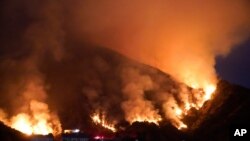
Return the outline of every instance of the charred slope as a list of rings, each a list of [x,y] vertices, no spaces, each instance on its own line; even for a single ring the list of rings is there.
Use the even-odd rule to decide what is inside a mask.
[[[230,126],[237,124],[250,124],[250,109],[249,111],[250,103],[250,90],[240,86],[231,84],[226,81],[221,80],[218,84],[217,89],[214,95],[213,100],[207,102],[204,106],[199,112],[196,116],[197,120],[190,124],[191,129],[190,133],[193,139],[193,140],[214,141],[221,141],[221,140],[225,141],[229,140],[229,132]]]

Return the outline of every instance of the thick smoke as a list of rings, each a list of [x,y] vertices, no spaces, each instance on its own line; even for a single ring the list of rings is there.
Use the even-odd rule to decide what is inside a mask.
[[[145,97],[145,92],[153,89],[154,87],[154,83],[149,75],[145,75],[141,74],[139,70],[134,68],[127,68],[122,71],[122,75],[123,85],[124,85],[123,90],[124,96],[126,100],[121,104],[122,108],[124,111],[126,120],[132,123],[136,121],[148,121],[156,123],[161,120],[161,117],[158,110],[154,108],[152,101],[146,100]]]
[[[233,47],[245,39],[249,33],[249,8],[249,2],[245,0],[207,0],[203,1],[195,0],[188,1],[184,0],[179,1],[169,0],[148,0],[124,1],[108,0],[98,1],[88,0],[84,1],[78,0],[68,2],[71,19],[69,25],[71,30],[81,39],[85,39],[90,42],[106,46],[141,62],[158,68],[165,72],[170,74],[180,81],[185,83],[194,88],[202,88],[206,89],[207,86],[216,84],[216,73],[214,68],[216,56],[228,54]]]
[[[5,40],[3,44],[12,48],[12,51],[17,51],[17,57],[13,57],[13,53],[9,53],[8,50],[2,50],[6,52],[0,67],[5,67],[11,71],[16,72],[12,74],[17,76],[18,81],[13,80],[9,80],[9,82],[15,81],[12,84],[5,80],[5,87],[4,87],[12,98],[11,102],[13,109],[11,120],[5,123],[20,131],[29,129],[29,131],[22,131],[28,133],[47,133],[43,130],[56,134],[61,132],[61,126],[57,116],[50,111],[46,103],[47,96],[45,80],[44,76],[39,68],[41,61],[45,56],[45,52],[50,52],[56,60],[60,60],[62,53],[61,49],[63,46],[62,42],[63,40],[63,35],[59,19],[61,13],[58,8],[60,5],[56,2],[45,1],[41,2],[37,1],[29,2],[31,1],[15,2],[11,1],[5,2],[5,6],[2,14],[7,17],[3,17],[6,22],[8,18],[13,20],[17,20],[18,23],[22,23],[18,16],[18,12],[22,11],[24,15],[22,20],[27,23],[22,25],[18,30],[23,32],[17,32],[17,39],[12,39],[12,42],[17,42],[21,44],[11,44],[11,43]],[[23,120],[27,120],[26,127],[22,127]],[[8,79],[9,75],[8,74],[1,74]],[[14,27],[18,29],[18,25],[14,23]],[[9,23],[4,23],[3,26],[8,26]],[[7,36],[11,36],[12,33],[7,33]],[[11,29],[13,25],[9,25]],[[4,30],[8,31],[10,28]],[[13,91],[10,89],[14,88]]]
[[[182,114],[179,107],[179,106],[176,101],[174,97],[171,95],[164,101],[166,101],[163,105],[163,107],[165,114],[166,119],[170,120],[171,122],[172,120],[173,125],[177,127],[178,127],[182,126],[180,125],[183,124],[179,117],[177,117],[182,115]],[[178,112],[179,110],[180,112]]]
[[[87,1],[75,0],[67,3],[68,14],[70,21],[67,26],[73,37],[89,42],[107,47],[145,64],[155,67],[171,75],[179,81],[184,83],[193,88],[201,88],[205,92],[205,96],[198,90],[191,95],[184,89],[180,94],[166,98],[162,105],[167,118],[177,123],[173,123],[180,127],[185,127],[178,116],[180,109],[188,110],[192,107],[199,108],[203,105],[205,101],[211,98],[211,93],[216,89],[217,78],[215,68],[215,57],[221,55],[227,55],[233,47],[237,46],[237,44],[247,39],[250,31],[249,2],[242,0],[237,1],[229,0],[207,0],[203,1],[195,0],[187,1],[183,0],[179,1],[169,0],[153,0],[119,1],[114,0],[104,1]],[[157,110],[152,106],[151,101],[144,99],[144,94],[147,88],[143,87],[146,81],[136,83],[142,79],[138,78],[127,83],[123,88],[123,92],[127,100],[121,104],[124,111],[126,118],[130,121],[135,112],[142,114],[144,109],[149,109],[149,113],[153,111],[153,115],[157,115]],[[127,76],[122,79],[129,79],[131,74],[126,74]],[[177,98],[182,103],[180,108]],[[183,116],[184,112],[179,115]]]
[[[219,55],[227,55],[233,47],[247,38],[250,30],[249,4],[248,0],[188,0],[175,1],[171,0],[140,0],[128,1],[106,0],[53,0],[32,1],[28,0],[19,1],[13,0],[7,0],[1,3],[1,28],[0,39],[2,47],[0,49],[0,72],[1,80],[0,91],[2,95],[0,102],[1,107],[0,112],[0,120],[6,122],[13,121],[19,116],[36,119],[37,111],[42,111],[45,118],[49,113],[48,121],[52,120],[53,124],[60,126],[56,114],[50,111],[58,110],[60,119],[64,121],[64,127],[80,127],[83,122],[89,122],[89,116],[96,110],[103,110],[109,119],[114,116],[131,121],[139,116],[144,115],[148,118],[160,119],[164,113],[167,119],[174,121],[177,126],[181,125],[178,108],[189,109],[193,105],[184,105],[201,98],[198,92],[195,96],[190,95],[190,89],[183,84],[178,84],[169,76],[154,72],[147,66],[133,67],[133,62],[110,50],[96,47],[103,46],[125,55],[135,60],[157,68],[171,75],[177,80],[195,88],[204,88],[208,85],[216,84],[215,57]],[[55,109],[50,110],[50,106]],[[48,102],[49,106],[44,104]]]
[[[0,110],[0,121],[4,122],[5,123],[9,122],[8,121],[6,113],[1,109]]]

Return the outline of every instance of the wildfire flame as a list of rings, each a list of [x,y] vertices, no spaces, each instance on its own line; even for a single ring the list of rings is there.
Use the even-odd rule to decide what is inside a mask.
[[[178,108],[176,108],[175,112],[175,116],[179,119],[178,125],[177,123],[176,125],[179,130],[186,128],[188,128],[188,126],[180,120],[183,118],[184,111],[183,113],[182,109]]]
[[[177,117],[181,117],[183,113],[183,111],[179,108],[178,107],[175,111],[175,113]]]
[[[182,122],[183,117],[188,114],[188,111],[192,108],[196,108],[194,109],[199,110],[204,104],[204,103],[212,98],[212,95],[216,89],[216,85],[207,85],[203,90],[203,92],[195,92],[194,96],[195,95],[200,95],[202,96],[198,97],[196,102],[191,102],[188,100],[186,100],[184,104],[184,108],[182,110],[179,106],[175,107],[175,116],[177,119],[178,124],[173,124],[180,130],[185,128],[189,128],[188,127],[184,122]],[[196,89],[196,87],[193,88]],[[197,94],[198,93],[200,94]]]
[[[186,128],[187,128],[187,125],[181,122],[179,126],[178,127],[179,130]]]
[[[107,122],[106,119],[105,114],[101,114],[98,112],[96,113],[94,113],[91,117],[92,121],[96,124],[100,125],[105,128],[111,130],[112,132],[116,132],[116,130],[115,125]]]
[[[133,119],[132,119],[131,123],[138,122],[143,122],[154,123],[158,125],[159,125],[159,122],[163,119],[160,117],[156,118],[152,117],[151,118],[149,117],[141,116],[137,116]]]
[[[12,118],[13,122],[11,125],[11,127],[24,133],[28,135],[35,134],[48,135],[46,134],[53,133],[53,130],[49,123],[48,123],[46,119],[36,119],[38,120],[34,123],[31,122],[32,120],[30,116],[24,113],[22,113]]]
[[[216,89],[216,86],[214,85],[207,85],[209,86],[205,87],[205,88],[204,92],[205,90],[204,101],[207,101],[211,99],[212,95]]]
[[[45,135],[52,133],[56,135],[60,133],[61,131],[61,126],[59,121],[56,116],[49,112],[47,104],[33,100],[30,103],[30,114],[26,113],[20,113],[15,116],[13,116],[10,120],[6,120],[4,123],[9,126],[25,134],[30,135],[34,134]]]

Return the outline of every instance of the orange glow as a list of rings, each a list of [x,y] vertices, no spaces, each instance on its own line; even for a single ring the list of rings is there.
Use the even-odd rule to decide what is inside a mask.
[[[181,130],[185,128],[188,128],[188,126],[182,122],[183,114],[187,115],[186,114],[186,112],[184,113],[181,108],[177,107],[175,109],[175,117],[178,119],[176,119],[178,124],[176,124],[176,128],[177,126],[178,130]]]
[[[190,103],[188,102],[186,103],[185,104],[185,111],[188,111],[191,107]]]
[[[175,113],[177,117],[181,117],[183,113],[181,109],[179,108],[178,107],[175,111]]]
[[[102,123],[101,119],[99,114],[95,114],[92,116],[92,120],[96,123]]]
[[[194,103],[187,100],[185,100],[184,107],[183,111],[182,109],[177,107],[175,110],[175,115],[179,121],[179,124],[177,124],[177,128],[180,130],[186,128],[188,128],[188,126],[181,121],[183,117],[183,114],[186,115],[188,114],[188,111],[192,108],[196,108],[194,109],[198,110],[202,107],[205,102],[211,99],[212,95],[216,89],[216,86],[214,85],[207,85],[203,88],[203,92],[199,92],[199,91],[196,93],[194,91],[194,96],[197,95],[196,96],[200,94],[202,95],[197,98],[197,102]],[[191,85],[194,86],[194,89],[197,89],[195,85]]]
[[[178,127],[179,130],[181,130],[188,127],[187,126],[187,125],[181,122],[179,126]]]
[[[206,101],[210,99],[211,99],[212,95],[216,89],[216,86],[214,85],[209,85],[205,87],[204,92],[205,92],[204,99]]]
[[[28,135],[35,134],[37,134],[46,135],[50,133],[53,133],[53,130],[51,126],[47,123],[46,119],[37,119],[39,120],[35,123],[32,123],[32,120],[30,116],[26,114],[22,113],[20,114],[19,114],[12,119],[13,120],[11,126],[11,127],[24,133]]]
[[[131,123],[138,122],[143,122],[154,123],[158,125],[159,125],[159,122],[163,119],[159,117],[157,118],[142,116],[136,116],[135,118],[131,120]]]
[[[49,112],[47,104],[33,100],[30,103],[30,108],[31,112],[30,114],[24,113],[20,113],[15,116],[12,117],[9,121],[5,122],[5,124],[25,134],[30,135],[34,134],[45,135],[52,133],[53,134],[59,134],[61,131],[61,126],[59,121],[56,116],[55,116]]]
[[[206,85],[203,89],[203,93],[201,94],[203,94],[199,100],[197,102],[196,107],[199,107],[197,108],[199,109],[196,108],[197,110],[200,109],[206,101],[210,100],[211,99],[213,94],[216,89],[216,86],[211,84],[210,85]]]
[[[102,117],[100,113],[94,113],[91,117],[92,121],[96,124],[100,125],[105,128],[111,130],[112,132],[116,132],[116,130],[115,125],[107,122],[104,114],[103,113]]]
[[[21,113],[23,114],[20,114],[13,118],[13,122],[11,126],[11,127],[24,133],[28,135],[30,135],[34,132],[33,131],[30,121],[29,123],[30,120],[28,115]]]

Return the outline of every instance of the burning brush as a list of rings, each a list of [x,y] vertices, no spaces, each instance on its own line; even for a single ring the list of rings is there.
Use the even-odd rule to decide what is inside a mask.
[[[101,125],[103,128],[113,131],[111,132],[115,132],[117,131],[115,127],[115,124],[113,123],[109,123],[106,119],[105,113],[101,112],[98,112],[94,113],[91,117],[92,121],[97,125]]]

